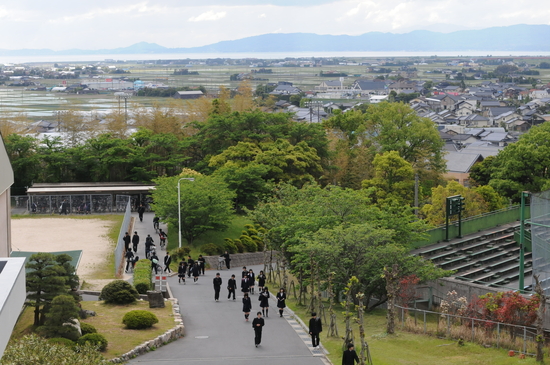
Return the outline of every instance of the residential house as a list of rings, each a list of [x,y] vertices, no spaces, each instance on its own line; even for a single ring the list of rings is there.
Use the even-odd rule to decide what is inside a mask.
[[[323,92],[332,91],[338,91],[343,89],[343,83],[339,80],[329,80],[321,82],[321,84],[315,87],[315,91]]]
[[[488,126],[490,122],[488,118],[477,114],[472,114],[470,115],[458,117],[459,124],[468,127],[483,127]]]
[[[398,81],[389,85],[388,88],[389,92],[394,91],[398,94],[403,93],[419,92],[419,88],[417,82],[408,80],[401,80],[403,81]]]
[[[302,92],[299,88],[295,87],[289,82],[279,81],[279,82],[276,88],[269,94],[274,95],[298,95],[302,93]]]
[[[385,95],[389,93],[387,87],[387,83],[384,81],[376,81],[361,79],[357,79],[351,87],[351,91],[352,90],[362,95],[368,95],[372,94],[377,95]]]
[[[471,153],[466,153],[462,151],[452,152],[454,151],[449,151],[445,156],[446,163],[447,167],[447,171],[444,176],[445,178],[454,180],[458,182],[462,185],[468,187],[470,186],[469,179],[469,173],[472,167],[477,163],[483,161],[483,157],[479,154]]]
[[[499,126],[503,126],[511,120],[521,120],[520,115],[518,114],[514,111],[509,111],[496,116],[491,117],[493,118],[493,125]]]
[[[197,99],[203,96],[204,96],[203,92],[199,90],[194,90],[192,91],[177,91],[172,97],[176,99]]]
[[[491,107],[493,108],[488,108],[486,112],[484,114],[488,119],[489,117],[490,124],[493,125],[495,124],[495,119],[496,119],[503,114],[505,114],[509,112],[515,112],[516,108],[514,107]]]
[[[471,101],[467,100],[461,100],[454,104],[454,113],[458,116],[467,116],[472,114],[475,113],[476,109],[475,103],[473,106]]]

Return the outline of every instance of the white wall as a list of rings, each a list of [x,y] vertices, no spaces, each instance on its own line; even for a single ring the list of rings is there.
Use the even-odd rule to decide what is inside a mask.
[[[26,297],[25,268],[25,258],[16,257],[18,258],[1,258],[0,261],[7,261],[6,265],[0,274],[0,356],[3,354],[17,320],[24,304]]]

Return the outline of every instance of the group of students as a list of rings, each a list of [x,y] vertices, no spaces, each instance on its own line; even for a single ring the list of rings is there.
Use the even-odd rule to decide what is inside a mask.
[[[193,260],[189,255],[187,261],[181,260],[178,266],[178,281],[181,285],[182,282],[185,286],[186,282],[185,278],[187,274],[188,279],[192,276],[195,283],[198,281],[198,277],[205,274],[205,267],[206,261],[202,255],[199,255],[198,260]]]

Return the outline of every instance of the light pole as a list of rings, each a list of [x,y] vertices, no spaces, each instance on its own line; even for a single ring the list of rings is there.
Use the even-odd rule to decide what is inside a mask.
[[[177,185],[178,191],[178,230],[179,246],[177,247],[181,248],[182,247],[181,230],[181,201],[180,188],[180,184],[181,180],[187,180],[192,182],[196,180],[193,178],[180,178]]]

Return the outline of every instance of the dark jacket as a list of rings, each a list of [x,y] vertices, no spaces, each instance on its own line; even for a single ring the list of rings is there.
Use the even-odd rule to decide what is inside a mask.
[[[200,274],[200,266],[197,264],[193,266],[192,270],[193,276],[199,276]]]
[[[317,334],[321,332],[322,332],[322,326],[321,319],[318,317],[314,318],[311,318],[309,321],[309,332],[313,334]]]
[[[214,276],[213,281],[214,288],[219,289],[221,287],[222,283],[222,278],[220,277],[215,277]]]
[[[253,327],[255,331],[261,331],[263,326],[265,325],[265,322],[263,318],[260,318],[256,317],[252,322],[252,327]],[[260,326],[257,325],[259,324]]]
[[[349,350],[349,349],[343,352],[342,362],[342,365],[354,365],[356,361],[358,363],[359,363],[359,359],[357,355],[355,350]]]
[[[270,293],[267,291],[263,291],[265,292],[260,293],[259,297],[260,303],[260,307],[265,308],[269,307],[269,303]]]
[[[243,277],[241,281],[241,290],[244,294],[245,293],[249,292],[249,288],[250,286],[248,277]]]
[[[285,308],[286,306],[286,293],[284,293],[278,292],[276,296],[277,300],[277,307],[280,308]]]
[[[187,266],[183,265],[179,265],[181,266],[178,266],[178,276],[180,277],[185,276],[185,275],[187,271]]]
[[[140,239],[139,235],[135,234],[132,237],[132,244],[134,245],[138,245],[140,240]]]
[[[231,279],[228,280],[228,289],[231,290],[236,290],[237,287],[236,280],[231,278]]]
[[[131,241],[131,237],[129,235],[125,235],[123,238],[123,240],[126,246],[128,246],[129,245]]]
[[[248,275],[250,282],[250,286],[256,285],[255,284],[255,274],[253,272],[249,272]]]
[[[134,255],[132,251],[130,250],[129,250],[125,253],[126,261],[131,261],[133,259]]]
[[[145,211],[145,207],[141,206],[137,209],[138,214],[143,215],[143,214]]]
[[[258,282],[258,286],[262,287],[265,286],[266,276],[263,274],[261,274],[257,276]]]
[[[243,312],[250,312],[250,311],[252,308],[251,301],[249,297],[248,298],[244,298],[242,299],[243,307]]]
[[[164,264],[165,266],[169,266],[171,264],[172,258],[171,256],[166,255],[164,258]]]

